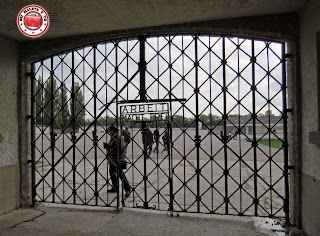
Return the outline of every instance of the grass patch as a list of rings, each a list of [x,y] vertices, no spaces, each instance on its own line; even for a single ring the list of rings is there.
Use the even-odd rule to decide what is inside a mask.
[[[270,139],[270,141],[269,143],[269,139],[263,139],[258,142],[258,143],[263,145],[270,146],[274,148],[281,149],[282,147],[282,142],[280,140],[276,139]]]

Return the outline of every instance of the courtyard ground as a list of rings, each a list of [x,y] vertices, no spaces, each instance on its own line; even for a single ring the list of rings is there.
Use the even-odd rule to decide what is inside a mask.
[[[22,235],[27,236],[44,235],[48,236],[53,235],[69,236],[74,235],[88,235],[92,236],[109,235],[117,235],[121,236],[138,235],[144,236],[151,235],[158,235],[156,236],[168,235],[195,236],[193,235],[206,236],[212,235],[219,236],[228,236],[232,235],[253,236],[273,235],[277,236],[292,235],[299,236],[300,232],[293,228],[283,228],[280,222],[274,220],[263,218],[236,217],[218,216],[205,216],[197,214],[183,214],[171,216],[170,214],[157,211],[143,210],[123,209],[118,212],[104,208],[77,207],[69,208],[53,206],[46,204],[42,204],[34,208],[16,210],[1,216],[0,217],[0,235],[5,236],[18,236]]]
[[[126,171],[126,175],[130,184],[134,190],[128,198],[124,199],[120,188],[120,203],[123,199],[123,206],[135,208],[144,206],[144,201],[148,202],[149,207],[164,211],[168,211],[170,200],[170,192],[169,175],[172,174],[173,211],[184,212],[195,212],[220,214],[245,215],[251,216],[255,214],[255,192],[258,199],[256,212],[260,216],[272,216],[281,217],[285,216],[283,209],[284,203],[283,150],[263,145],[257,145],[256,150],[243,134],[240,138],[230,140],[225,148],[219,138],[205,130],[200,130],[201,140],[201,145],[199,149],[199,162],[197,162],[197,151],[194,140],[195,130],[189,129],[184,133],[178,129],[174,129],[172,135],[174,144],[172,156],[168,157],[167,152],[151,154],[150,158],[144,161],[141,133],[137,130],[133,130],[132,135],[134,139],[127,148],[127,158],[130,163]],[[89,133],[82,138],[68,154],[63,154],[73,145],[68,134],[58,136],[54,153],[50,148],[50,141],[45,137],[40,137],[36,142],[36,158],[37,162],[36,183],[45,175],[45,179],[37,187],[36,200],[41,201],[72,204],[104,206],[117,207],[117,194],[106,192],[112,187],[108,170],[109,166],[103,144],[108,141],[108,136],[103,133],[98,133],[99,142],[97,148],[94,147]],[[198,190],[201,198],[199,206],[197,200]],[[197,167],[202,170],[200,174],[196,173]],[[51,164],[55,165],[55,170],[51,171]],[[229,198],[226,204],[225,197]],[[253,176],[256,170],[257,176]],[[160,145],[161,151],[164,146]],[[40,153],[44,153],[42,158]]]

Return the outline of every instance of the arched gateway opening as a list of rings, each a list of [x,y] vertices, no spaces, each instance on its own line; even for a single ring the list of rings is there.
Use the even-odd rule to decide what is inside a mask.
[[[32,113],[33,201],[113,207],[137,207],[161,210],[238,215],[248,215],[289,218],[287,122],[285,43],[234,37],[199,35],[168,35],[114,40],[88,45],[57,54],[33,63]],[[106,128],[113,125],[122,131],[128,125],[131,137],[125,152],[127,167],[124,171],[132,191],[126,198],[120,181],[115,193],[106,192],[113,187],[109,169],[111,162],[103,143],[111,140]],[[147,126],[152,133],[160,125],[159,153],[150,152],[147,144],[142,142],[144,134],[149,132]],[[165,146],[162,137],[169,135],[167,149],[161,153]],[[152,152],[156,146],[155,137],[153,139]],[[169,127],[167,134],[164,127]]]

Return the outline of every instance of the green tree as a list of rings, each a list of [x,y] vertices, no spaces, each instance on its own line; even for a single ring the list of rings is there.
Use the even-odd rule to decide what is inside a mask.
[[[98,120],[98,124],[102,126],[106,126],[107,122],[106,123],[106,118],[104,117],[100,117]]]
[[[67,93],[67,88],[66,88],[64,83],[62,83],[62,85],[60,89],[60,97],[61,110],[59,118],[59,124],[62,129],[66,129],[68,127],[70,118],[70,113],[68,100]]]
[[[189,126],[191,127],[195,127],[195,125],[196,125],[194,121],[196,119],[193,117],[189,117],[191,118],[180,116],[182,115],[174,115],[173,120],[175,121],[172,123],[172,127],[178,127],[178,126],[182,128],[189,127]]]
[[[85,125],[88,126],[93,122],[93,119],[91,119],[87,118],[86,120],[85,118]]]
[[[209,116],[208,116],[204,114],[202,114],[202,116],[201,114],[199,118],[201,121],[201,123],[200,123],[203,129],[205,126],[209,126]]]
[[[116,118],[112,116],[107,116],[106,118],[106,122],[107,126],[116,125],[115,122],[116,122]]]
[[[54,122],[55,128],[63,129],[62,128],[62,97],[60,91],[58,91],[59,93],[59,98],[58,96],[56,101],[55,101],[57,105],[58,110],[56,115],[55,118],[55,124]]]
[[[78,126],[84,126],[85,124],[85,116],[84,101],[84,97],[79,85],[79,83],[74,83],[73,89],[74,93],[75,94],[74,99],[71,99],[70,104],[70,108],[72,116],[73,117],[75,117],[76,124],[75,126],[78,130]],[[72,92],[72,87],[71,90]]]
[[[182,128],[183,128],[184,124],[183,121],[183,117],[180,115],[174,115],[173,120],[174,122],[172,124],[173,127],[178,127],[178,126]]]
[[[42,80],[41,76],[39,76],[37,82],[35,93],[35,108],[36,124],[40,125],[42,122],[43,112],[42,114],[41,109],[43,106],[43,89]]]
[[[214,115],[210,113],[208,115],[208,122],[207,126],[212,126],[210,125],[214,126],[218,124],[222,118],[221,117],[221,116]]]
[[[44,94],[44,99],[43,99],[45,107],[44,106],[43,123],[45,125],[49,125],[51,121],[51,118],[55,118],[58,113],[60,109],[60,107],[57,101],[59,101],[59,91],[57,91],[57,89],[56,80],[54,79],[49,78],[46,84]],[[53,95],[52,97],[54,99],[51,99],[51,94]],[[52,104],[53,106],[53,111],[52,108]],[[53,94],[52,93],[53,90]]]

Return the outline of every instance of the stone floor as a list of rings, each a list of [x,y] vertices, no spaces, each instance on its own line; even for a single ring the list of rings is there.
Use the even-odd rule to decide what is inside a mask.
[[[281,226],[281,222],[265,218],[233,217],[208,215],[190,214],[186,213],[177,215],[176,212],[173,216],[167,212],[163,212],[147,210],[127,209],[120,209],[118,212],[107,208],[77,207],[68,208],[47,204],[40,204],[34,208],[20,209],[11,212],[4,215],[0,216],[0,235],[4,236],[17,235],[31,236],[38,235],[116,235],[122,236],[129,235],[180,235],[184,236],[195,235],[211,235],[220,236],[241,235],[245,236],[258,235],[300,235],[299,231],[295,229],[285,229]]]

